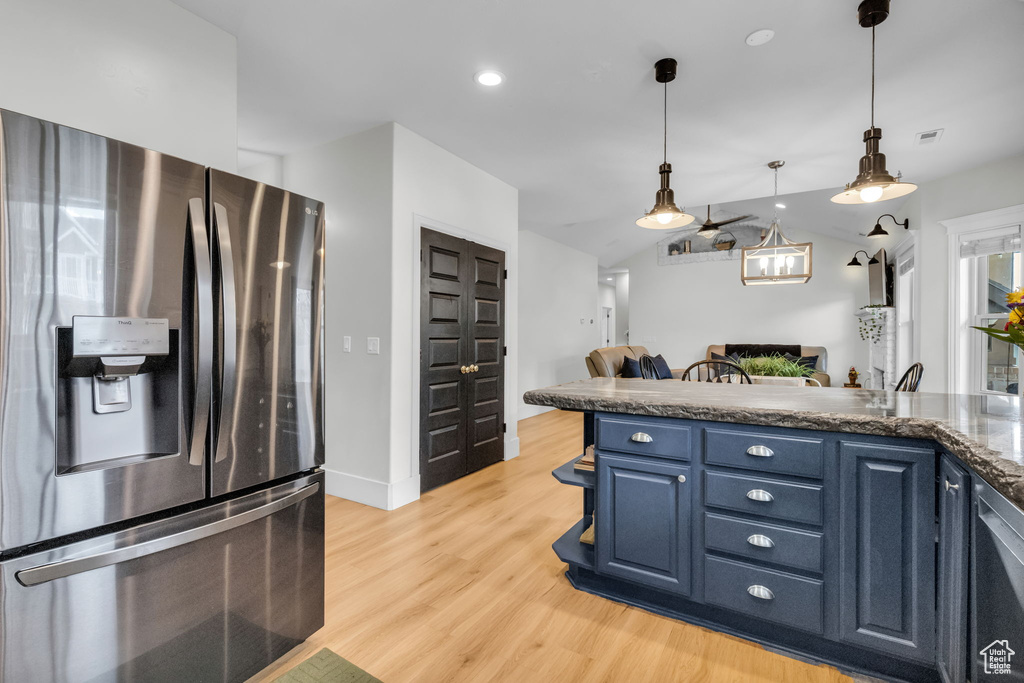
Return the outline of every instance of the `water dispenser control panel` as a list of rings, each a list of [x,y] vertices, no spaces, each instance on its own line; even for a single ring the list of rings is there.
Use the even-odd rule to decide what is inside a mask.
[[[86,316],[73,316],[73,356],[77,358],[86,357],[117,356],[152,356],[167,355],[169,351],[169,328],[168,319]]]

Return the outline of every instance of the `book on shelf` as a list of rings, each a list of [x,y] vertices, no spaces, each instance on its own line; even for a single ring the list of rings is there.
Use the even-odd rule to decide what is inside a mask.
[[[594,454],[594,447],[592,445],[586,447],[584,454],[575,462],[574,469],[578,470],[593,471],[595,467]]]

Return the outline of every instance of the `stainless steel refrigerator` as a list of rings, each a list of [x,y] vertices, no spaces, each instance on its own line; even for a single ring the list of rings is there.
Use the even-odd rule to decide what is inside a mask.
[[[150,150],[0,109],[0,619],[0,671],[4,681],[242,681],[299,643],[323,625],[324,542],[322,336],[324,206],[317,201]]]

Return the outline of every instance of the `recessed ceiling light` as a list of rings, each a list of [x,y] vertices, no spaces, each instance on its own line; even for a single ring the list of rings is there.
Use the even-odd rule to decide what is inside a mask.
[[[610,277],[609,277],[605,279],[608,281],[612,281],[614,279]]]
[[[499,85],[505,80],[505,76],[500,72],[493,70],[485,70],[477,73],[474,78],[475,78],[476,82],[482,85],[491,87]]]
[[[780,209],[785,209],[786,207],[786,205],[782,203],[776,203],[775,206]]]
[[[760,29],[753,32],[746,37],[745,41],[748,46],[758,46],[763,45],[772,40],[775,34],[773,30],[769,29]]]

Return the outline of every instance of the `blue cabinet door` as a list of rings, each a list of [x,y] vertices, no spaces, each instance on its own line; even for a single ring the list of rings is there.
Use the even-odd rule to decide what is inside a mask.
[[[939,512],[937,623],[937,666],[943,683],[961,683],[967,679],[967,613],[969,508],[971,489],[970,475],[949,455],[943,455],[939,464],[938,508]]]
[[[935,618],[935,454],[934,450],[842,441],[840,447],[840,638],[847,642],[930,664],[934,664]]]
[[[690,475],[692,468],[663,461],[605,454],[599,451],[597,457],[597,494],[595,508],[597,571],[681,595],[689,595],[691,588],[691,508],[693,482]]]
[[[974,481],[973,522],[971,545],[971,630],[972,682],[977,683],[1021,683],[1024,679],[1024,512],[976,476]]]

